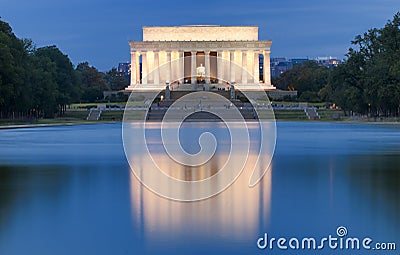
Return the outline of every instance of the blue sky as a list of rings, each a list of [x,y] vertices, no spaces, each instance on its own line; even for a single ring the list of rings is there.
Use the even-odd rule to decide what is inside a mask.
[[[114,1],[98,0],[70,0],[66,1],[54,0],[0,0],[0,16],[13,27],[14,32],[20,37],[32,39],[38,47],[49,45],[56,45],[71,58],[74,64],[86,61],[103,71],[116,66],[120,62],[130,61],[128,40],[141,40],[141,26],[166,25],[215,24],[220,25],[259,25],[260,40],[273,40],[272,51],[273,58],[282,56],[291,58],[300,57],[334,56],[342,58],[347,51],[354,36],[360,34],[373,27],[381,27],[400,10],[400,0],[338,0],[334,1],[314,0],[245,0],[202,0],[192,1],[174,0],[170,1],[152,0],[118,0]]]

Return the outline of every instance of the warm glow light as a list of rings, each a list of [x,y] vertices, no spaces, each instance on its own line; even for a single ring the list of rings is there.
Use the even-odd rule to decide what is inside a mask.
[[[265,222],[269,222],[271,195],[272,171],[268,171],[261,182],[256,186],[252,188],[248,188],[248,181],[252,170],[251,167],[245,169],[237,181],[225,191],[214,197],[200,202],[190,203],[183,203],[161,198],[141,185],[137,178],[132,173],[130,176],[131,198],[134,221],[138,224],[143,226],[146,237],[151,242],[157,240],[157,235],[151,235],[155,232],[159,233],[178,233],[184,229],[213,229],[214,234],[223,235],[235,239],[242,239],[257,234],[261,219]],[[168,169],[169,174],[177,178],[201,179],[214,174],[213,169],[217,168],[225,162],[227,155],[220,155],[212,160],[211,164],[194,169],[180,168],[176,166],[170,165],[168,155],[162,153],[154,155],[163,169]],[[249,157],[247,166],[252,166],[257,159],[257,155],[255,154]],[[146,170],[146,162],[141,162],[144,164],[140,168]],[[181,190],[178,192],[195,192],[192,190]],[[171,190],[175,187],[169,187]]]

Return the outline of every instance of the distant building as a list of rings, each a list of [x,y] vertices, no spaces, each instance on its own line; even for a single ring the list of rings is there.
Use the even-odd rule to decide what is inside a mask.
[[[310,59],[306,58],[295,58],[290,60],[293,66],[300,65],[301,65],[305,62],[310,61]]]
[[[335,57],[318,57],[314,59],[305,58],[301,58],[287,59],[283,57],[280,57],[276,58],[271,58],[270,63],[271,61],[270,69],[271,67],[271,77],[278,77],[295,66],[299,66],[308,61],[314,61],[320,65],[329,68],[335,67],[342,63],[342,61]],[[260,61],[261,63],[261,58]]]
[[[287,58],[283,57],[278,57],[274,58],[271,58],[270,63],[271,61],[271,65],[273,64],[275,65],[281,62],[285,62],[288,61]]]
[[[328,56],[330,57],[317,57],[315,61],[321,65],[325,66],[329,68],[336,67],[343,62],[335,57]]]
[[[118,65],[117,72],[122,76],[126,76],[130,74],[130,64],[129,62],[127,63],[119,63]]]
[[[271,76],[274,77],[278,77],[283,73],[288,70],[292,69],[293,65],[293,64],[291,61],[281,57],[282,58],[271,58]]]

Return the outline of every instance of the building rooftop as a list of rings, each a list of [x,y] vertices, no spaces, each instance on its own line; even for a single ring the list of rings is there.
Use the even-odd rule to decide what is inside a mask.
[[[143,41],[258,41],[258,26],[229,26],[207,25],[190,25],[188,26],[143,26]]]

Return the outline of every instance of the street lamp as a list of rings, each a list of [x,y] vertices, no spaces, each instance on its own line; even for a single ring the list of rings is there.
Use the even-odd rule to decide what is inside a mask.
[[[368,103],[368,115],[369,117],[368,118],[372,117],[371,116],[371,108],[370,110],[371,106],[371,103]]]

